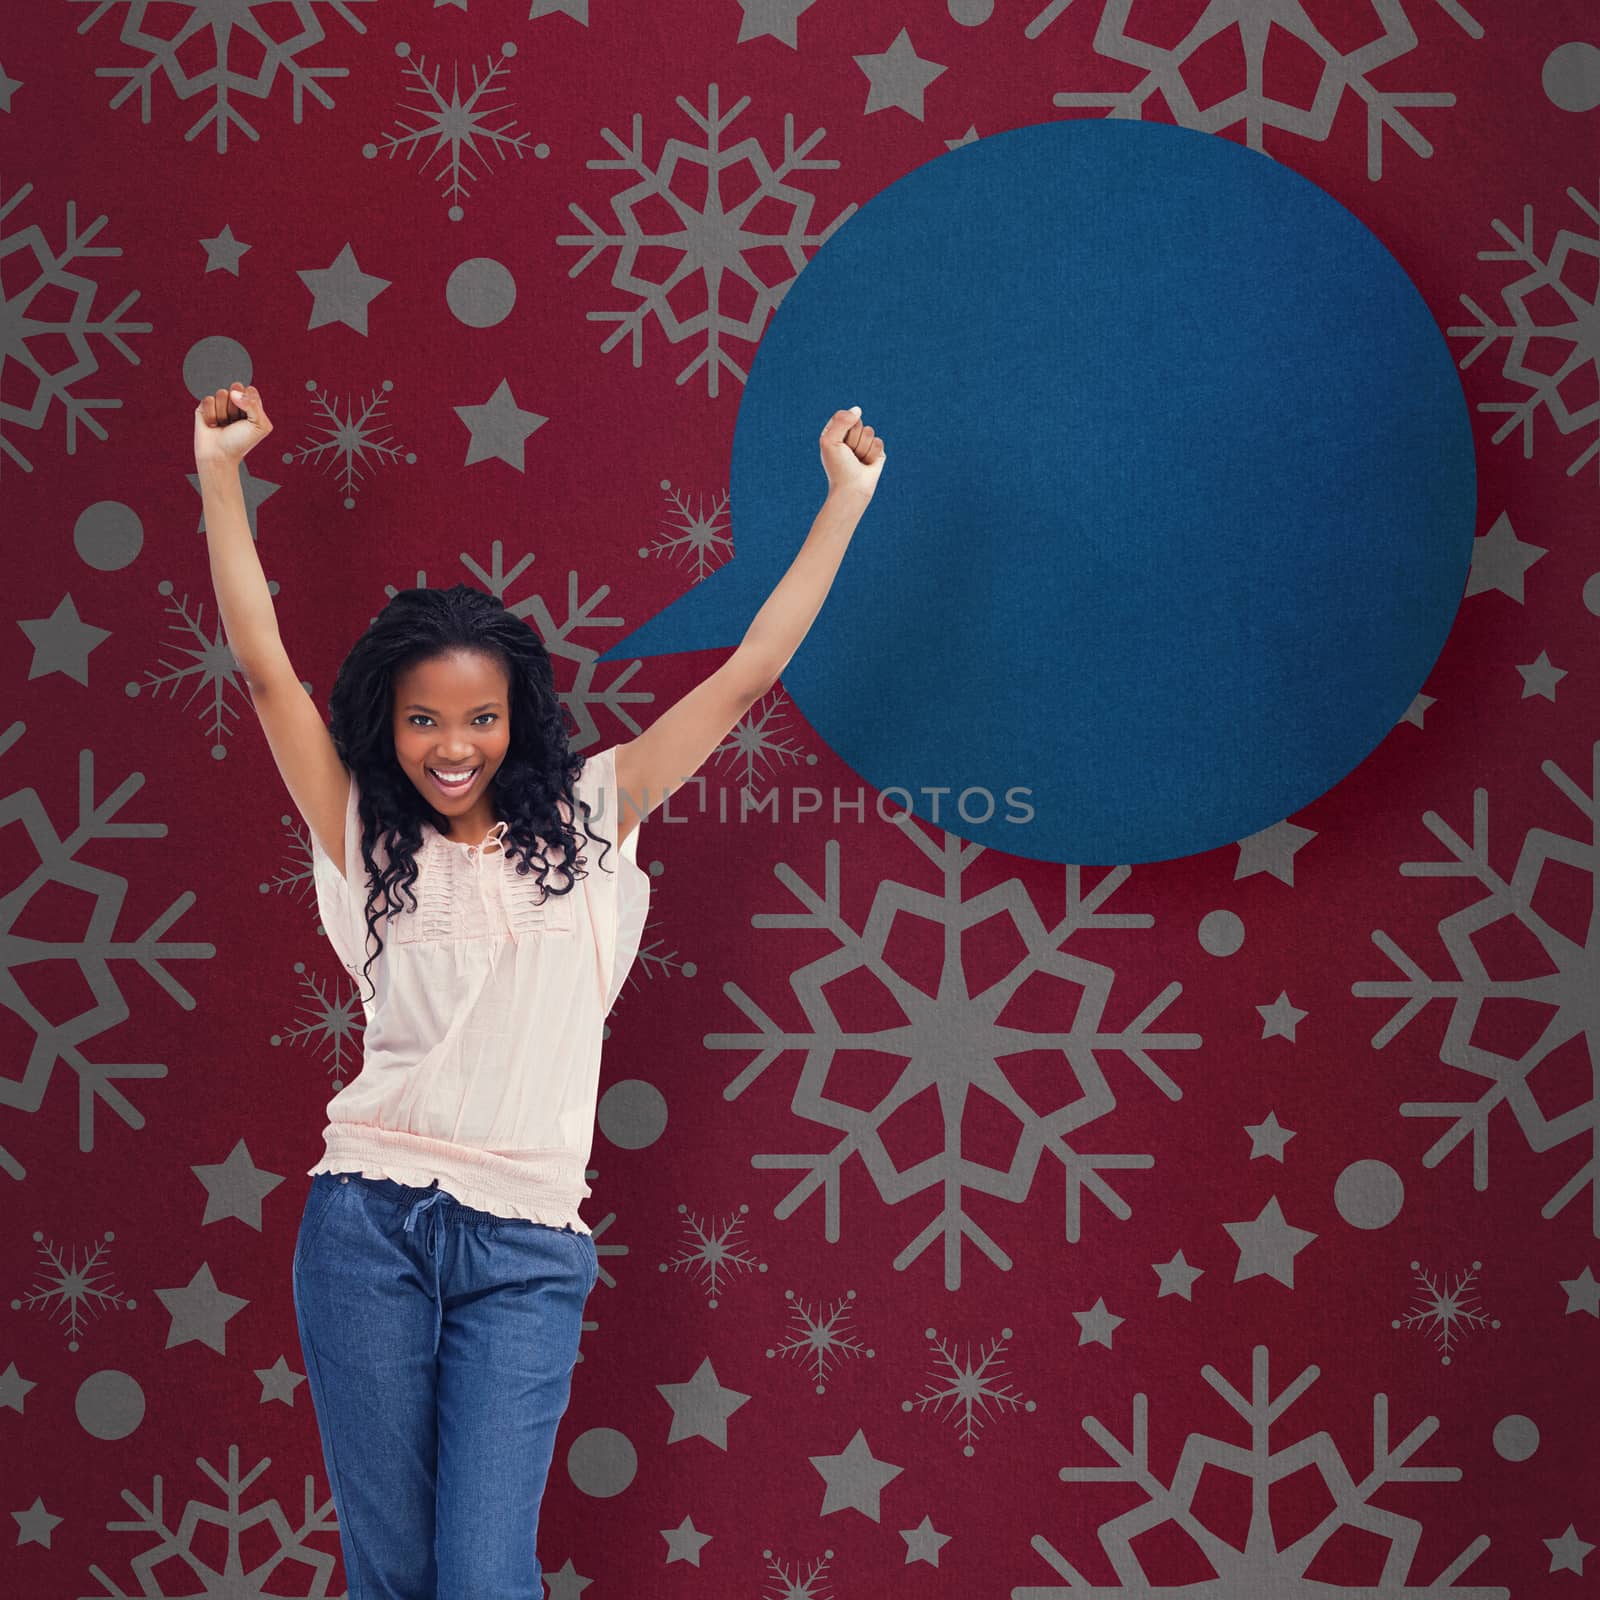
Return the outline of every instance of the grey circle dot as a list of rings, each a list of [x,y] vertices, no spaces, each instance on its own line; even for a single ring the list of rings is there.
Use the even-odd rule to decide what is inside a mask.
[[[1396,1170],[1386,1162],[1375,1159],[1364,1159],[1349,1163],[1337,1178],[1334,1190],[1335,1205],[1341,1217],[1351,1226],[1364,1229],[1377,1229],[1386,1226],[1398,1216],[1404,1201],[1404,1184]]]
[[[597,1110],[597,1123],[609,1142],[618,1148],[632,1150],[648,1148],[662,1137],[668,1122],[668,1103],[655,1085],[641,1079],[623,1079],[612,1085],[601,1098]]]
[[[120,1440],[132,1434],[142,1422],[146,1407],[144,1391],[138,1381],[128,1373],[118,1370],[101,1370],[85,1378],[75,1393],[75,1412],[80,1425],[93,1439]]]
[[[1492,1437],[1494,1449],[1501,1458],[1510,1461],[1525,1461],[1534,1454],[1540,1444],[1540,1430],[1531,1418],[1521,1414],[1508,1414],[1496,1423]]]
[[[510,315],[516,304],[516,279],[511,270],[501,261],[488,257],[474,257],[459,263],[451,272],[446,282],[445,293],[447,309],[463,326],[485,328],[499,325]]]
[[[1224,909],[1218,909],[1207,913],[1200,922],[1197,934],[1202,949],[1212,956],[1232,956],[1243,946],[1244,926],[1241,918],[1234,912]]]
[[[994,0],[947,0],[947,11],[951,19],[959,25],[970,27],[980,26],[989,20],[994,11]]]
[[[1600,571],[1589,577],[1582,588],[1582,601],[1586,609],[1593,615],[1600,616]]]
[[[567,1452],[567,1469],[570,1480],[582,1492],[597,1498],[610,1498],[622,1492],[632,1484],[637,1472],[638,1460],[635,1448],[625,1434],[612,1428],[598,1427],[584,1431],[573,1443]]]
[[[232,383],[249,384],[253,382],[253,363],[244,346],[236,339],[221,335],[211,335],[195,340],[183,357],[182,370],[185,387],[197,402]]]
[[[1590,111],[1600,104],[1600,47],[1586,41],[1572,41],[1558,46],[1546,58],[1541,71],[1541,85],[1548,100],[1559,109],[1577,113]]]
[[[87,565],[99,571],[120,571],[130,565],[141,552],[143,541],[142,521],[132,508],[120,501],[102,500],[85,507],[75,521],[73,529],[74,547],[80,559]]]

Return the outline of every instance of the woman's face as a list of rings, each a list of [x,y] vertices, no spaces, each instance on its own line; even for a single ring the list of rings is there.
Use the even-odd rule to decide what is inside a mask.
[[[509,748],[509,678],[497,659],[468,651],[455,651],[430,661],[421,662],[395,676],[393,699],[393,740],[398,762],[430,806],[450,819],[453,831],[487,831],[494,823],[487,787]],[[434,774],[454,775],[470,771],[471,777],[459,787],[446,787]]]

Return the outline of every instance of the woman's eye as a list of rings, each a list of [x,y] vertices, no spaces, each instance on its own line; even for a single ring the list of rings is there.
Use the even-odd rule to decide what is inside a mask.
[[[418,721],[432,721],[424,714],[414,714],[408,719],[414,724]],[[481,713],[474,721],[481,720],[486,717],[491,719],[495,718],[496,713]]]

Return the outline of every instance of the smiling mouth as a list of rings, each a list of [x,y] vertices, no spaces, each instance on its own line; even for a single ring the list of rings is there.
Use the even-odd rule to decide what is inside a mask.
[[[480,766],[472,770],[469,776],[460,782],[450,783],[441,778],[437,770],[430,767],[424,767],[440,792],[450,795],[460,795],[471,787],[482,770]]]

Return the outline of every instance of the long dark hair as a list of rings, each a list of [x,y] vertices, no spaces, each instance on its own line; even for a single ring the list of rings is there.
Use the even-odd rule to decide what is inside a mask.
[[[330,693],[330,731],[337,752],[360,786],[361,851],[371,886],[365,909],[368,933],[379,945],[361,970],[364,978],[383,947],[377,921],[405,909],[397,891],[404,889],[415,912],[416,853],[422,845],[424,820],[437,828],[444,817],[427,804],[399,765],[393,744],[394,677],[417,663],[464,649],[497,659],[508,675],[510,738],[505,758],[491,780],[494,809],[507,825],[502,846],[522,876],[537,868],[543,893],[565,895],[575,888],[573,866],[584,866],[575,829],[563,822],[557,803],[564,799],[575,815],[581,809],[585,835],[610,849],[610,842],[588,829],[589,804],[573,798],[572,783],[584,770],[586,758],[571,749],[549,654],[536,632],[487,592],[461,582],[448,589],[415,588],[397,592],[356,642],[340,666]],[[550,885],[548,847],[560,850],[565,887]],[[390,861],[381,873],[373,850],[379,838],[384,838]]]

